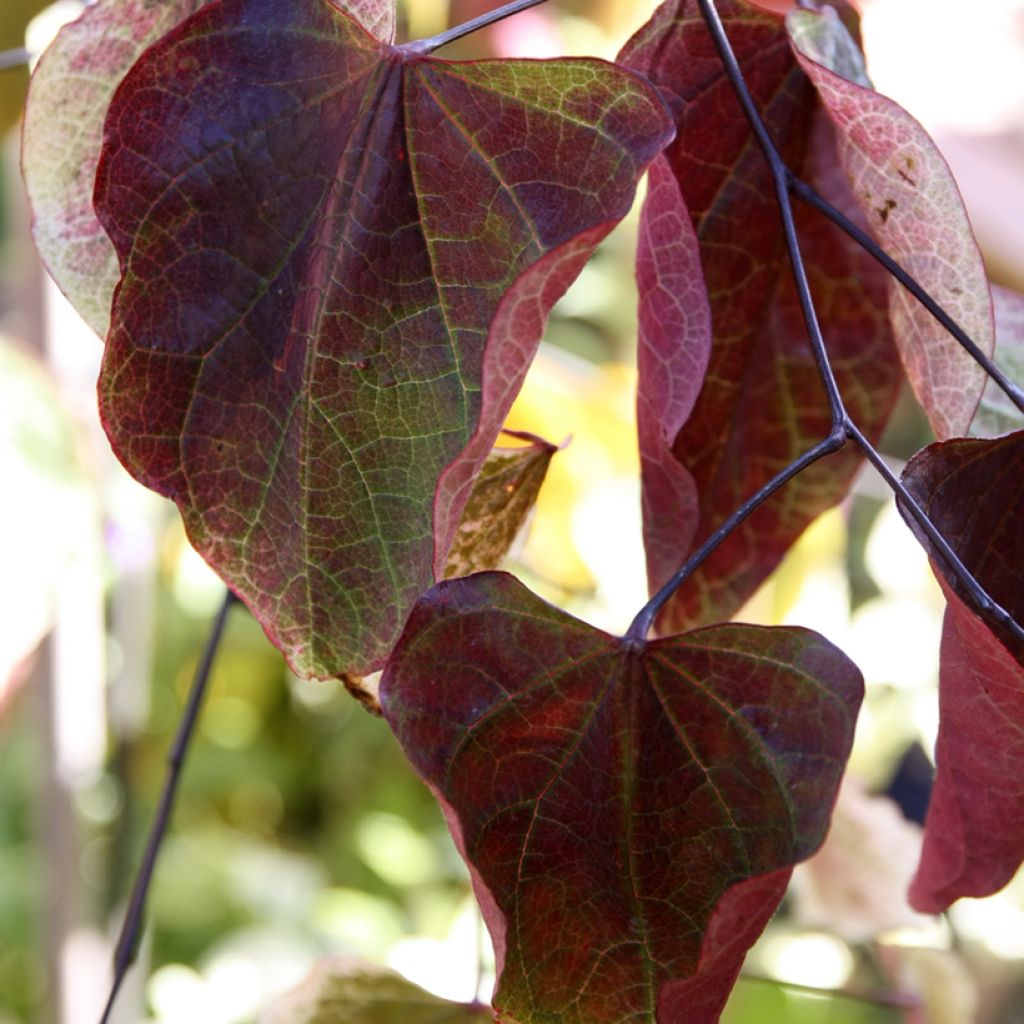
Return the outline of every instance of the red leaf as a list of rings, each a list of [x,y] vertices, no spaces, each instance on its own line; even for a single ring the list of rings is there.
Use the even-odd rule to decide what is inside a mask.
[[[476,469],[489,451],[535,348],[547,312],[630,203],[638,177],[672,132],[654,90],[631,73],[596,60],[445,62],[383,45],[327,0],[219,0],[151,47],[127,77],[111,105],[96,192],[97,210],[117,249],[123,274],[116,296],[101,382],[101,409],[114,449],[135,477],[178,502],[192,542],[248,604],[298,672],[315,675],[368,671],[383,662],[415,599],[442,565]]]
[[[861,698],[861,675],[842,653],[809,630],[725,625],[641,645],[609,636],[542,602],[508,575],[488,573],[439,584],[418,602],[380,684],[383,711],[413,764],[435,792],[470,870],[495,946],[500,977],[494,1001],[499,1020],[512,1024],[554,1020],[598,1024],[656,1017],[663,1024],[716,1021],[746,951],[780,899],[791,864],[813,852],[824,836]]]
[[[937,147],[918,122],[894,102],[874,92],[867,79],[859,51],[833,10],[827,7],[820,13],[795,9],[786,19],[801,68],[810,76],[839,135],[839,155],[859,203],[877,239],[959,323],[986,354],[991,354],[995,340],[985,268],[953,176]],[[890,313],[900,351],[911,384],[939,439],[966,433],[985,385],[985,371],[903,287],[893,280],[890,284]]]
[[[666,581],[693,548],[769,478],[829,433],[830,415],[795,293],[771,177],[720,63],[694,0],[667,2],[625,48],[620,59],[654,79],[677,111],[678,136],[666,155],[692,216],[710,297],[713,343],[707,376],[691,415],[682,400],[669,407],[661,399],[669,387],[688,397],[695,380],[678,350],[686,346],[692,365],[699,364],[705,322],[699,301],[682,315],[664,317],[659,293],[641,290],[641,322],[650,324],[641,348],[640,385],[641,428],[645,409],[653,425],[641,430],[648,576],[653,591]],[[852,416],[871,437],[879,436],[897,396],[901,370],[884,313],[887,278],[870,257],[812,210],[798,208],[796,215],[814,296],[838,380]],[[851,449],[811,468],[757,512],[699,569],[669,605],[660,625],[670,631],[730,617],[755,590],[810,521],[844,496],[862,459]],[[782,20],[734,0],[718,4],[726,30],[773,136],[789,164],[850,216],[860,217],[836,160],[834,139],[791,52]],[[646,278],[667,280],[687,273],[693,258],[681,241],[651,246]],[[666,364],[686,377],[667,385]],[[678,466],[670,472],[666,449],[670,445]],[[650,203],[645,218],[663,215]]]
[[[937,776],[928,812],[921,863],[910,890],[911,904],[922,911],[939,912],[961,896],[986,896],[1006,885],[1024,857],[1024,751],[1020,739],[1024,724],[1024,645],[1005,628],[982,620],[967,603],[962,586],[926,542],[948,602],[943,628],[940,677],[940,726],[936,750]],[[908,463],[903,479],[907,487],[989,595],[1019,622],[1024,621],[1024,597],[1020,585],[1020,567],[1024,562],[1024,430],[994,440],[959,439],[929,446]]]

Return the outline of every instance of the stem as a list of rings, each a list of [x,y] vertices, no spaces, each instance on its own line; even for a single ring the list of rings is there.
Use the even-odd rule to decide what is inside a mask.
[[[24,48],[16,48],[3,51],[0,51],[0,71],[7,70],[16,69],[29,63],[32,56],[28,50]]]
[[[917,996],[899,991],[838,988],[832,989],[780,980],[750,973],[742,973],[739,979],[750,982],[775,985],[794,991],[827,998],[840,999],[865,1003],[881,1007],[901,1010],[918,1008],[922,1004]]]
[[[479,16],[435,36],[405,44],[400,49],[412,54],[429,54],[442,47],[527,9],[545,2],[547,0],[514,0],[494,10]]]
[[[778,473],[732,514],[697,550],[656,594],[651,598],[634,619],[624,637],[626,641],[640,645],[644,643],[657,615],[674,593],[685,581],[740,524],[780,488],[816,461],[842,448],[848,439],[845,429],[840,427]]]
[[[1024,644],[1024,630],[1004,608],[994,601],[960,559],[917,501],[887,465],[880,454],[855,425],[851,424],[849,436],[854,440],[897,497],[898,501],[919,527],[966,590],[977,611],[1008,631],[1020,642]]]
[[[135,959],[147,898],[160,848],[169,823],[186,753],[197,723],[201,705],[231,606],[237,599],[229,589],[214,622],[201,659],[195,673],[177,733],[167,754],[168,770],[155,817],[149,833],[143,858],[134,882],[126,914],[114,952],[114,975],[107,1003],[99,1024],[107,1024],[121,985]]]
[[[790,189],[794,194],[818,210],[854,240],[911,293],[925,308],[982,367],[1020,411],[1024,414],[1024,390],[1009,379],[1005,374],[959,325],[905,269],[882,249],[871,236],[848,218],[805,182],[795,177],[790,177]]]

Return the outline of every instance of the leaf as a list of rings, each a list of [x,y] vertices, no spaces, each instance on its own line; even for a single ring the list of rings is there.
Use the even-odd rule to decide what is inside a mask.
[[[438,797],[470,871],[495,947],[499,976],[494,1005],[503,1024],[648,1020],[694,1024],[716,1020],[747,949],[781,897],[790,865],[812,853],[824,836],[861,698],[861,676],[841,652],[808,630],[724,625],[646,644],[611,637],[542,602],[509,575],[490,573],[438,584],[417,603],[380,684],[383,710],[410,760]]]
[[[558,449],[542,438],[521,432],[503,431],[507,435],[528,443],[516,448],[494,447],[477,475],[447,556],[443,578],[449,579],[498,568],[508,553],[535,504],[552,457]]]
[[[79,18],[65,26],[37,63],[26,105],[22,142],[22,172],[33,217],[33,237],[45,267],[80,315],[103,338],[109,329],[111,300],[120,275],[116,253],[93,209],[93,188],[102,144],[104,119],[115,89],[146,48],[201,7],[208,0],[96,0]],[[354,15],[377,38],[390,44],[394,36],[394,0],[338,0],[338,6]]]
[[[678,137],[665,153],[693,222],[710,299],[712,344],[708,370],[694,407],[688,412],[707,330],[701,301],[690,299],[684,312],[666,315],[659,292],[641,287],[641,324],[648,324],[641,349],[639,395],[648,578],[652,592],[660,588],[698,544],[774,474],[829,433],[830,416],[794,288],[771,177],[722,68],[695,0],[675,0],[662,6],[625,48],[619,59],[652,78],[666,94],[677,116]],[[901,373],[884,311],[887,279],[872,259],[814,211],[798,208],[796,216],[812,287],[836,374],[852,416],[874,438],[880,434],[895,402]],[[858,453],[849,449],[804,473],[739,528],[672,599],[659,625],[666,632],[730,618],[753,593],[808,524],[845,495],[862,461]],[[717,5],[753,94],[787,162],[853,218],[860,217],[837,162],[832,132],[790,50],[782,20],[733,0]],[[693,254],[678,233],[672,245],[650,244],[639,266],[642,281],[693,278]],[[641,232],[648,237],[663,214],[648,203]]]
[[[283,996],[261,1014],[258,1024],[466,1024],[490,1022],[493,1016],[487,1008],[448,1001],[425,991],[394,972],[347,956],[324,957],[317,963],[308,979],[297,988]]]
[[[476,477],[448,555],[444,578],[449,579],[498,568],[504,560],[534,507],[550,461],[557,448],[542,438],[523,432],[505,430],[504,434],[529,443],[517,448],[494,447]],[[346,688],[371,714],[380,715],[379,692],[380,672],[364,677],[349,673],[341,677]]]
[[[25,48],[25,37],[26,29],[31,20],[48,5],[49,0],[5,0],[0,7],[0,51]],[[22,113],[28,81],[28,73],[25,67],[11,67],[3,69],[3,87],[0,91],[0,134],[6,134],[9,129],[16,124]]]
[[[888,797],[869,794],[860,780],[847,776],[843,780],[828,836],[818,853],[794,871],[792,889],[794,916],[804,926],[828,931],[854,943],[871,942],[878,934],[902,928],[919,928],[932,922],[911,910],[906,898],[907,887],[921,848],[921,828],[903,817],[898,806]]]
[[[116,87],[145,48],[201,6],[206,0],[98,0],[73,22],[66,24],[36,65],[26,105],[22,141],[22,171],[33,219],[32,228],[36,247],[49,273],[82,317],[102,337],[109,327],[111,298],[119,276],[115,251],[93,210],[92,195],[102,140],[103,120]]]
[[[996,285],[990,285],[993,303],[996,343],[993,358],[1009,379],[1017,383],[1024,382],[1024,295]],[[977,436],[995,436],[1024,427],[1024,416],[993,379],[989,379],[970,428],[970,434]]]
[[[1024,750],[1019,740],[1024,726],[1024,646],[1001,626],[988,623],[970,608],[962,587],[924,538],[948,602],[943,626],[940,675],[940,721],[936,752],[937,774],[926,821],[923,854],[909,894],[912,905],[921,911],[940,912],[961,896],[989,896],[1008,882],[1024,858]],[[1019,573],[1024,560],[1024,430],[994,440],[960,439],[931,445],[914,457],[903,472],[904,484],[976,579],[1019,623],[1024,621],[1024,600]],[[921,533],[903,509],[904,516],[921,539]]]
[[[839,154],[858,201],[879,243],[936,299],[986,354],[991,354],[995,342],[986,273],[956,184],[945,160],[921,125],[897,104],[872,90],[861,63],[857,68],[851,55],[855,48],[839,18],[826,6],[821,13],[796,9],[787,16],[787,24],[800,65],[812,80],[838,133]],[[911,385],[939,439],[966,433],[985,385],[985,372],[903,287],[891,281],[889,307],[896,338]]]
[[[639,176],[672,132],[663,105],[650,86],[629,72],[597,60],[448,62],[380,44],[325,0],[226,0],[205,8],[151,48],[129,74],[111,104],[95,196],[98,212],[119,253],[122,269],[100,383],[102,417],[116,452],[137,479],[177,501],[193,544],[248,604],[297,672],[308,675],[363,674],[382,665],[415,599],[441,571],[477,469],[490,449],[535,349],[547,313],[602,238],[628,209]]]

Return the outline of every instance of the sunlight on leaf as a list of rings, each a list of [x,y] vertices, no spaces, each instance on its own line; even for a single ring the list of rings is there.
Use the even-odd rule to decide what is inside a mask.
[[[1024,295],[996,285],[991,285],[996,337],[996,345],[993,355],[995,361],[1011,381],[1024,387]],[[971,435],[993,437],[1021,428],[1024,424],[1024,414],[1018,409],[994,380],[988,380],[970,429]]]

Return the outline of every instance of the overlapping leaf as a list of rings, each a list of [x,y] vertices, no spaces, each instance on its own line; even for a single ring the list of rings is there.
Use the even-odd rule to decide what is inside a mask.
[[[996,345],[993,355],[995,361],[1012,382],[1024,381],[1024,295],[992,284],[991,288],[996,338]],[[969,432],[976,436],[995,436],[1024,427],[1024,415],[994,380],[988,380]]]
[[[703,538],[768,479],[828,433],[831,419],[794,290],[772,179],[722,67],[695,0],[669,0],[623,50],[620,60],[652,77],[669,98],[677,115],[678,135],[666,156],[692,218],[710,299],[712,335],[707,375],[691,413],[692,392],[708,340],[704,312],[699,302],[669,317],[659,308],[664,299],[649,281],[691,277],[696,255],[680,233],[651,245],[641,264],[641,322],[650,324],[642,339],[639,401],[644,477],[645,540],[651,589],[659,587]],[[901,372],[885,313],[886,277],[866,254],[815,213],[799,209],[797,217],[812,288],[836,374],[851,414],[872,438],[881,432],[895,400]],[[743,525],[700,569],[667,608],[662,628],[677,629],[730,617],[753,592],[808,523],[845,494],[861,459],[851,450],[805,472]],[[750,88],[787,163],[856,220],[860,216],[837,162],[834,138],[791,51],[782,20],[735,0],[717,4]],[[650,238],[665,215],[658,207],[667,186],[659,185],[647,210],[644,231]],[[667,384],[668,369],[680,378]]]
[[[52,277],[85,320],[99,335],[105,336],[109,325],[111,300],[119,275],[115,250],[93,211],[94,180],[101,149],[104,117],[116,87],[145,48],[198,9],[206,0],[98,0],[75,21],[66,25],[40,59],[34,73],[25,110],[21,156],[24,181],[33,217],[33,234],[38,251]]]
[[[538,436],[522,432],[503,430],[503,434],[528,443],[516,448],[496,446],[488,456],[476,477],[447,557],[443,578],[450,579],[499,568],[517,539],[534,507],[556,447]],[[349,692],[371,713],[380,715],[379,692],[380,672],[366,677],[346,672],[341,679]]]
[[[417,603],[380,685],[384,713],[414,765],[438,796],[469,868],[495,944],[499,975],[494,1008],[504,1024],[610,1024],[639,1019],[692,1024],[716,1020],[748,947],[780,899],[792,863],[811,854],[824,836],[863,688],[858,671],[834,646],[807,630],[724,625],[645,644],[610,637],[545,604],[508,575],[489,573],[439,584]]]
[[[799,63],[813,82],[838,133],[838,151],[856,197],[878,240],[960,325],[986,354],[992,354],[994,331],[985,269],[957,187],[945,160],[921,125],[897,104],[872,90],[856,46],[833,9],[826,7],[820,12],[793,10],[786,20]],[[908,378],[939,439],[966,433],[986,383],[985,372],[930,314],[895,281],[890,282],[890,315]]]
[[[548,310],[630,202],[638,177],[672,133],[663,105],[651,87],[627,71],[593,60],[452,63],[385,46],[326,0],[224,0],[202,10],[151,48],[129,74],[111,104],[96,191],[96,208],[118,251],[122,272],[100,384],[103,419],[118,455],[140,480],[177,501],[192,541],[254,611],[298,672],[317,675],[370,671],[384,660],[415,598],[440,574],[465,500],[532,356]]]
[[[911,888],[911,901],[916,908],[937,913],[961,896],[987,896],[1006,884],[1024,859],[1024,647],[1004,626],[983,620],[972,608],[963,589],[942,558],[930,551],[948,602],[943,628],[940,677],[940,726],[936,750],[937,776],[928,812],[921,862]],[[995,439],[957,439],[928,447],[909,463],[903,477],[906,486],[990,596],[1019,622],[1024,621],[1024,596],[1020,584],[1020,568],[1024,561],[1024,430]]]

